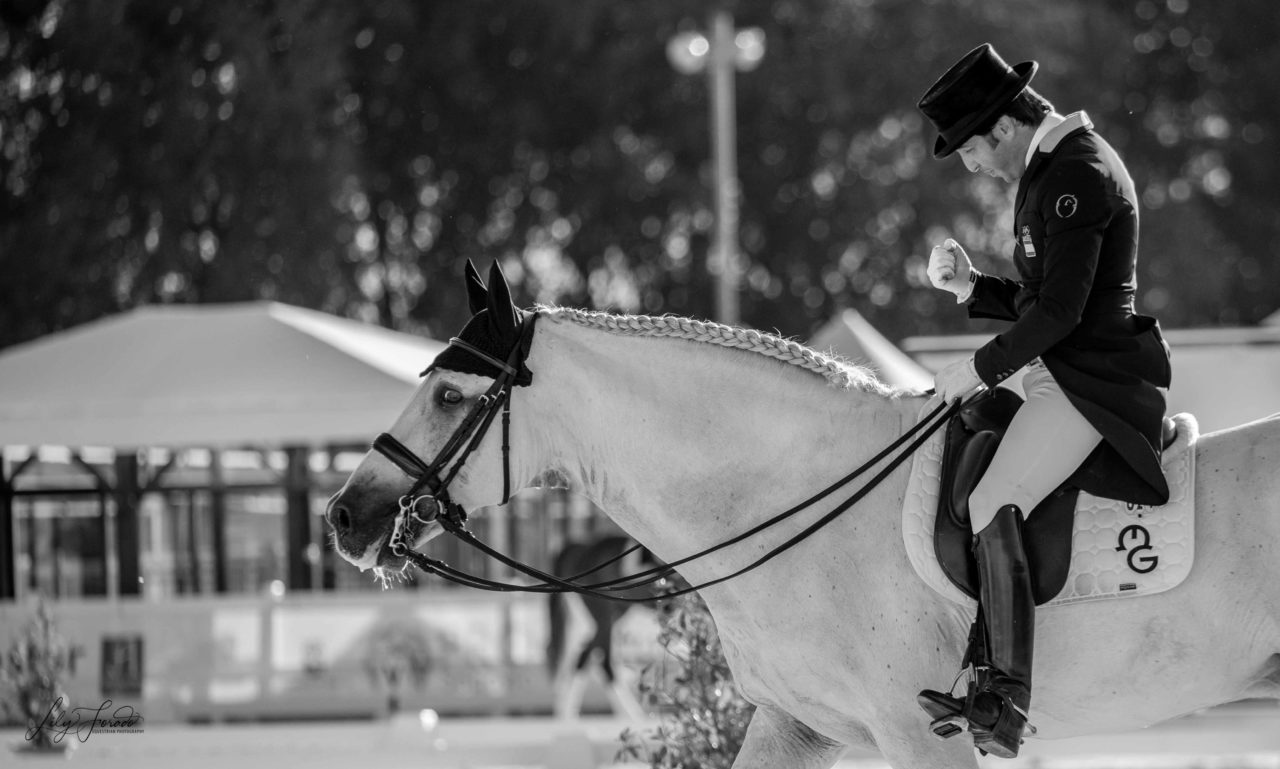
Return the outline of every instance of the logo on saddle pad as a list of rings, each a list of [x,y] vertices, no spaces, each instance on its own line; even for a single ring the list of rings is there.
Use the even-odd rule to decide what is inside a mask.
[[[1192,415],[1180,414],[1173,418],[1177,428],[1177,440],[1163,452],[1163,466],[1170,489],[1169,503],[1158,507],[1140,506],[1079,493],[1074,515],[1070,561],[1063,587],[1056,595],[1039,602],[1046,606],[1159,593],[1179,585],[1190,572],[1194,553],[1194,446],[1199,429]],[[957,602],[971,605],[975,602],[950,579],[939,562],[935,546],[935,524],[942,471],[943,431],[938,432],[916,452],[903,509],[903,536],[909,559],[922,579],[940,594]]]
[[[1119,543],[1115,549],[1119,552],[1129,551],[1127,562],[1130,569],[1136,573],[1145,574],[1149,573],[1158,567],[1159,555],[1140,555],[1152,549],[1151,536],[1147,529],[1140,525],[1132,524],[1121,529],[1119,536]],[[1131,549],[1130,543],[1134,543]]]

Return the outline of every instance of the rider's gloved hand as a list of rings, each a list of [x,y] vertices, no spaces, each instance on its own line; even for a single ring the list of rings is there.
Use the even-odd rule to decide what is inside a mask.
[[[968,300],[972,293],[974,284],[979,273],[973,269],[971,262],[964,249],[953,239],[949,238],[942,244],[934,247],[931,252],[927,269],[927,274],[933,287],[956,294],[958,304]]]
[[[935,378],[934,388],[937,395],[946,402],[963,397],[984,386],[976,371],[973,356],[951,364],[939,371]]]

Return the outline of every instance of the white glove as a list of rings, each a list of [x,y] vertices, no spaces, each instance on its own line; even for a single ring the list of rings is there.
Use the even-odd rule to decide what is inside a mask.
[[[977,273],[973,270],[970,259],[965,251],[954,239],[949,238],[942,244],[934,247],[931,252],[927,269],[927,274],[932,284],[936,288],[948,291],[956,295],[958,304],[964,302],[971,296]]]
[[[948,365],[935,376],[934,388],[937,396],[946,402],[963,397],[984,386],[976,371],[973,357],[969,357],[963,360]]]

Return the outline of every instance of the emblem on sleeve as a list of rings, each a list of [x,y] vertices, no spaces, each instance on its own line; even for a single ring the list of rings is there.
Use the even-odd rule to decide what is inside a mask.
[[[1078,202],[1075,196],[1070,194],[1066,194],[1059,197],[1055,205],[1055,212],[1061,218],[1069,218],[1075,213],[1078,207]]]

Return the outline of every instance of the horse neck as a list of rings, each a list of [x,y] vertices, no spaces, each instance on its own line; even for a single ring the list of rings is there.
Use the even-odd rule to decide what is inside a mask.
[[[819,375],[757,354],[678,339],[622,336],[565,322],[542,322],[528,360],[536,381],[512,406],[516,423],[521,477],[530,478],[552,469],[566,476],[572,489],[589,497],[629,533],[666,561],[712,545],[789,507],[843,475],[891,441],[914,416],[918,401],[888,397],[885,393],[836,388]]]

